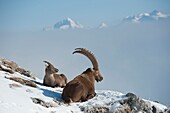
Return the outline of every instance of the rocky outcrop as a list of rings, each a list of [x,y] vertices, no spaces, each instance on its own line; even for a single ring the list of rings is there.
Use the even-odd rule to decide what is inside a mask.
[[[28,80],[22,79],[24,78],[14,77],[4,77],[6,78],[14,81],[24,85],[30,86],[36,88],[38,86],[33,82]]]
[[[7,59],[0,58],[0,70],[11,73],[12,74],[16,72],[20,73],[20,74],[24,75],[33,79],[35,79],[35,78],[31,72],[23,68],[22,68],[15,63],[15,62],[7,60]]]
[[[161,111],[161,110],[157,108],[149,102],[148,101],[144,101],[144,100],[138,97],[134,94],[133,93],[129,93],[125,95],[125,99],[123,99],[115,103],[115,104],[119,104],[118,107],[114,107],[109,111],[112,113],[156,113],[167,112],[165,111]],[[112,105],[115,106],[117,105]]]
[[[85,112],[86,113],[109,113],[109,108],[107,107],[88,107],[80,106],[81,111]]]
[[[33,98],[32,96],[31,100],[32,98],[33,103],[38,104],[44,107],[48,108],[52,107],[56,107],[56,105],[54,103],[50,102],[46,102],[41,99],[37,98]]]

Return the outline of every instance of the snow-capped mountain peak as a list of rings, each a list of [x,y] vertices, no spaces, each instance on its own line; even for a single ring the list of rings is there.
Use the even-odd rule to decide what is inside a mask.
[[[159,11],[155,10],[151,11],[153,12],[147,13],[141,13],[137,15],[133,16],[128,16],[123,19],[123,22],[131,22],[138,23],[151,21],[155,21],[165,19],[170,18],[170,15],[169,14],[165,14]]]
[[[151,16],[158,20],[160,18],[166,18],[170,15],[164,14],[162,12],[155,10],[149,14],[151,15]]]
[[[76,28],[83,28],[83,25],[80,24],[76,22],[72,19],[68,17],[68,18],[65,19],[61,21],[59,21],[54,25],[54,29],[63,29]]]

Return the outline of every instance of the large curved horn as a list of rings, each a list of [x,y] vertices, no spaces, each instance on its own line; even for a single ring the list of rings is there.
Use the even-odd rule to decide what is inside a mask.
[[[93,65],[93,68],[97,70],[100,69],[98,67],[98,63],[93,53],[88,50],[84,48],[76,48],[74,52],[73,51],[73,55],[75,53],[79,53],[84,55],[89,58]]]
[[[47,61],[43,61],[49,65],[53,65]]]

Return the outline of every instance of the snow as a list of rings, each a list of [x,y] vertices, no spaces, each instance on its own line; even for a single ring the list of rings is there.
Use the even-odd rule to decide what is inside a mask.
[[[147,13],[141,13],[135,16],[127,16],[122,20],[125,22],[129,22],[138,23],[150,21],[157,21],[158,20],[170,18],[170,15],[169,14],[165,14],[159,11],[155,10],[151,11],[153,12]]]
[[[166,106],[159,103],[158,103],[151,101],[143,99],[143,100],[147,101],[151,103],[151,105],[155,106],[161,110],[164,111],[162,110],[166,109],[168,108]]]
[[[81,111],[81,108],[88,109],[90,109],[94,107],[106,107],[110,109],[110,113],[111,112],[113,111],[121,105],[118,101],[128,98],[125,95],[119,92],[108,90],[96,90],[97,95],[92,99],[89,100],[85,102],[79,103],[81,102],[71,103],[70,105],[66,104],[63,103],[63,99],[61,98],[62,88],[55,88],[47,87],[42,85],[42,80],[36,78],[36,82],[39,83],[37,88],[35,88],[24,85],[18,83],[5,78],[5,76],[9,77],[13,76],[14,77],[19,77],[23,78],[27,80],[34,80],[32,79],[24,76],[18,73],[10,74],[3,71],[0,71],[0,93],[0,113],[26,113],[24,112],[31,113],[79,113],[83,113],[83,111]],[[38,98],[43,100],[43,101],[52,103],[56,107],[47,108],[35,103],[30,99],[33,98]],[[162,111],[167,108],[166,106],[147,100],[145,101],[151,102],[151,104],[162,110]],[[16,84],[20,86],[22,87],[10,87],[9,84]]]

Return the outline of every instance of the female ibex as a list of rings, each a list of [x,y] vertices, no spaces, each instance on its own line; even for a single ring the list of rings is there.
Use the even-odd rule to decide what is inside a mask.
[[[96,95],[95,90],[94,83],[96,79],[97,83],[98,81],[102,81],[103,79],[102,75],[100,73],[98,63],[94,55],[88,50],[84,48],[76,48],[73,54],[75,53],[79,53],[84,55],[88,58],[89,58],[93,65],[93,68],[89,68],[81,74],[76,77],[66,85],[67,86],[63,89],[62,98],[64,99],[65,103],[76,102],[81,102],[86,101],[92,98]]]
[[[63,74],[57,74],[58,71],[60,71],[56,68],[50,63],[46,61],[43,61],[48,64],[48,65],[45,70],[45,76],[43,82],[43,83],[45,86],[54,87],[65,87],[67,83],[67,79],[65,75]]]

